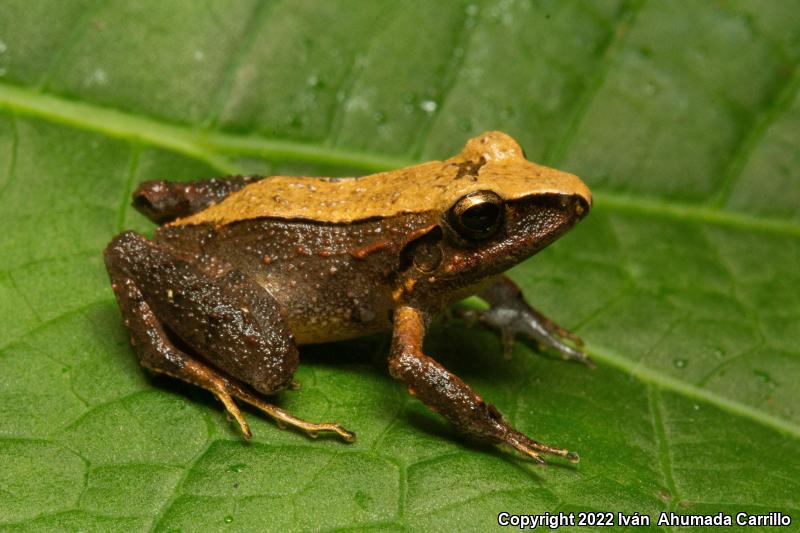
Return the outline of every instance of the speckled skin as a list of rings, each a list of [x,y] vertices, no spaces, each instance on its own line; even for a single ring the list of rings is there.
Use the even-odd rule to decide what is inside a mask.
[[[502,203],[502,225],[493,235],[479,239],[466,238],[448,222],[449,207],[339,223],[266,217],[249,218],[220,225],[215,223],[169,224],[172,220],[199,212],[260,179],[237,177],[184,184],[145,182],[134,192],[134,206],[161,225],[151,241],[130,231],[119,235],[106,247],[105,258],[112,284],[141,361],[146,367],[199,385],[217,394],[249,435],[249,430],[231,397],[252,403],[277,419],[310,431],[335,431],[350,441],[353,435],[335,424],[309,424],[255,398],[246,386],[270,395],[290,385],[299,362],[296,345],[348,339],[386,329],[394,332],[389,364],[390,374],[407,384],[409,391],[470,435],[506,443],[540,461],[541,452],[577,460],[577,455],[536,442],[511,427],[491,404],[487,404],[469,386],[420,351],[427,323],[449,303],[478,292],[493,305],[489,311],[470,316],[480,323],[501,330],[505,342],[517,332],[556,349],[566,357],[589,362],[584,354],[560,341],[572,336],[531,309],[508,279],[496,276],[554,241],[588,212],[591,200],[587,193],[541,193],[515,197]],[[483,164],[476,162],[464,172],[477,172]]]
[[[392,279],[396,277],[398,257],[408,235],[417,230],[431,225],[432,217],[428,214],[400,216],[391,221],[372,221],[343,225],[325,225],[277,220],[249,220],[217,228],[207,225],[163,227],[157,234],[153,242],[167,245],[187,257],[201,257],[202,268],[208,271],[235,268],[245,273],[275,298],[283,310],[298,344],[327,342],[351,338],[391,328],[392,292]]]

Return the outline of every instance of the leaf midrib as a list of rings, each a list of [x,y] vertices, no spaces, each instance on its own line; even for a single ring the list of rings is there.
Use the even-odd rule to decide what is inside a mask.
[[[587,346],[587,352],[594,359],[616,368],[635,378],[639,381],[653,385],[661,389],[672,391],[682,396],[709,404],[742,418],[746,418],[773,429],[779,432],[800,440],[800,426],[783,418],[768,413],[746,404],[720,395],[712,391],[705,389],[663,373],[658,372],[647,366],[638,362],[617,354],[612,351],[592,343]]]
[[[0,108],[5,108],[17,113],[34,116],[86,130],[95,131],[117,138],[132,140],[167,149],[201,160],[225,174],[241,174],[244,170],[221,154],[229,154],[257,156],[273,160],[300,161],[372,171],[380,171],[412,165],[419,162],[408,158],[373,154],[305,142],[271,139],[260,136],[231,134],[166,123],[153,118],[139,116],[111,108],[46,94],[27,88],[0,83]],[[786,219],[758,217],[744,213],[699,204],[665,201],[657,198],[604,192],[595,195],[596,201],[611,209],[759,231],[800,236],[800,224]]]

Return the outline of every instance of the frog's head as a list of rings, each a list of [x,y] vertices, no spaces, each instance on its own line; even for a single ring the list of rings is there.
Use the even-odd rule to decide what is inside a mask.
[[[592,203],[590,191],[577,176],[535,164],[526,160],[520,146],[509,136],[499,132],[489,132],[470,140],[460,154],[445,162],[454,167],[454,175],[440,191],[439,223],[428,233],[418,239],[406,250],[410,254],[408,264],[414,264],[418,279],[455,288],[476,282],[505,270],[543,249],[587,215]]]

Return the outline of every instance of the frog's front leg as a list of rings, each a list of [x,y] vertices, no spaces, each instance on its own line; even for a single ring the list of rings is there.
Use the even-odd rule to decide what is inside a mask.
[[[248,425],[233,399],[237,398],[254,406],[273,418],[280,426],[289,425],[302,429],[314,437],[317,432],[335,432],[347,441],[354,440],[354,434],[333,423],[311,423],[298,419],[285,411],[260,399],[245,382],[265,394],[277,392],[289,384],[298,362],[297,350],[272,298],[238,271],[230,271],[217,279],[202,272],[194,265],[175,258],[169,250],[158,246],[133,232],[126,232],[114,238],[103,253],[114,292],[142,366],[157,373],[166,374],[209,390],[218,398],[237,421],[246,437],[251,435]],[[220,369],[207,364],[203,359],[214,362]],[[180,349],[172,339],[180,339]],[[196,357],[192,352],[202,354],[203,358]]]
[[[579,348],[584,344],[576,335],[555,323],[537,311],[528,304],[518,286],[509,277],[501,276],[477,294],[490,305],[489,309],[481,311],[470,309],[459,310],[457,314],[469,323],[478,323],[500,332],[505,354],[510,357],[516,337],[520,336],[536,343],[541,348],[551,347],[567,360],[576,360],[594,369],[595,364],[590,357]],[[576,347],[571,346],[563,341],[566,339],[573,342]]]
[[[164,224],[180,217],[184,217],[200,211],[225,199],[228,195],[264,178],[260,176],[231,176],[188,182],[173,182],[162,180],[145,181],[139,185],[132,195],[132,205],[151,220],[159,224]]]
[[[579,461],[578,455],[565,449],[556,448],[537,442],[513,428],[493,405],[487,403],[468,385],[437,362],[423,353],[421,348],[425,332],[425,323],[420,311],[411,307],[398,308],[394,315],[394,326],[389,368],[391,375],[406,384],[410,393],[420,399],[432,410],[441,414],[463,432],[479,438],[505,443],[526,454],[540,463],[545,463],[540,454],[548,454],[564,457],[573,462]]]

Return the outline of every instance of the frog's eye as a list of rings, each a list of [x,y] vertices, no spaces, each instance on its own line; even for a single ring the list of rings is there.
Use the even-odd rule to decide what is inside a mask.
[[[461,198],[453,205],[448,214],[448,222],[458,234],[469,240],[478,240],[487,238],[495,234],[501,226],[503,218],[503,201],[498,195],[491,191],[476,191]]]

